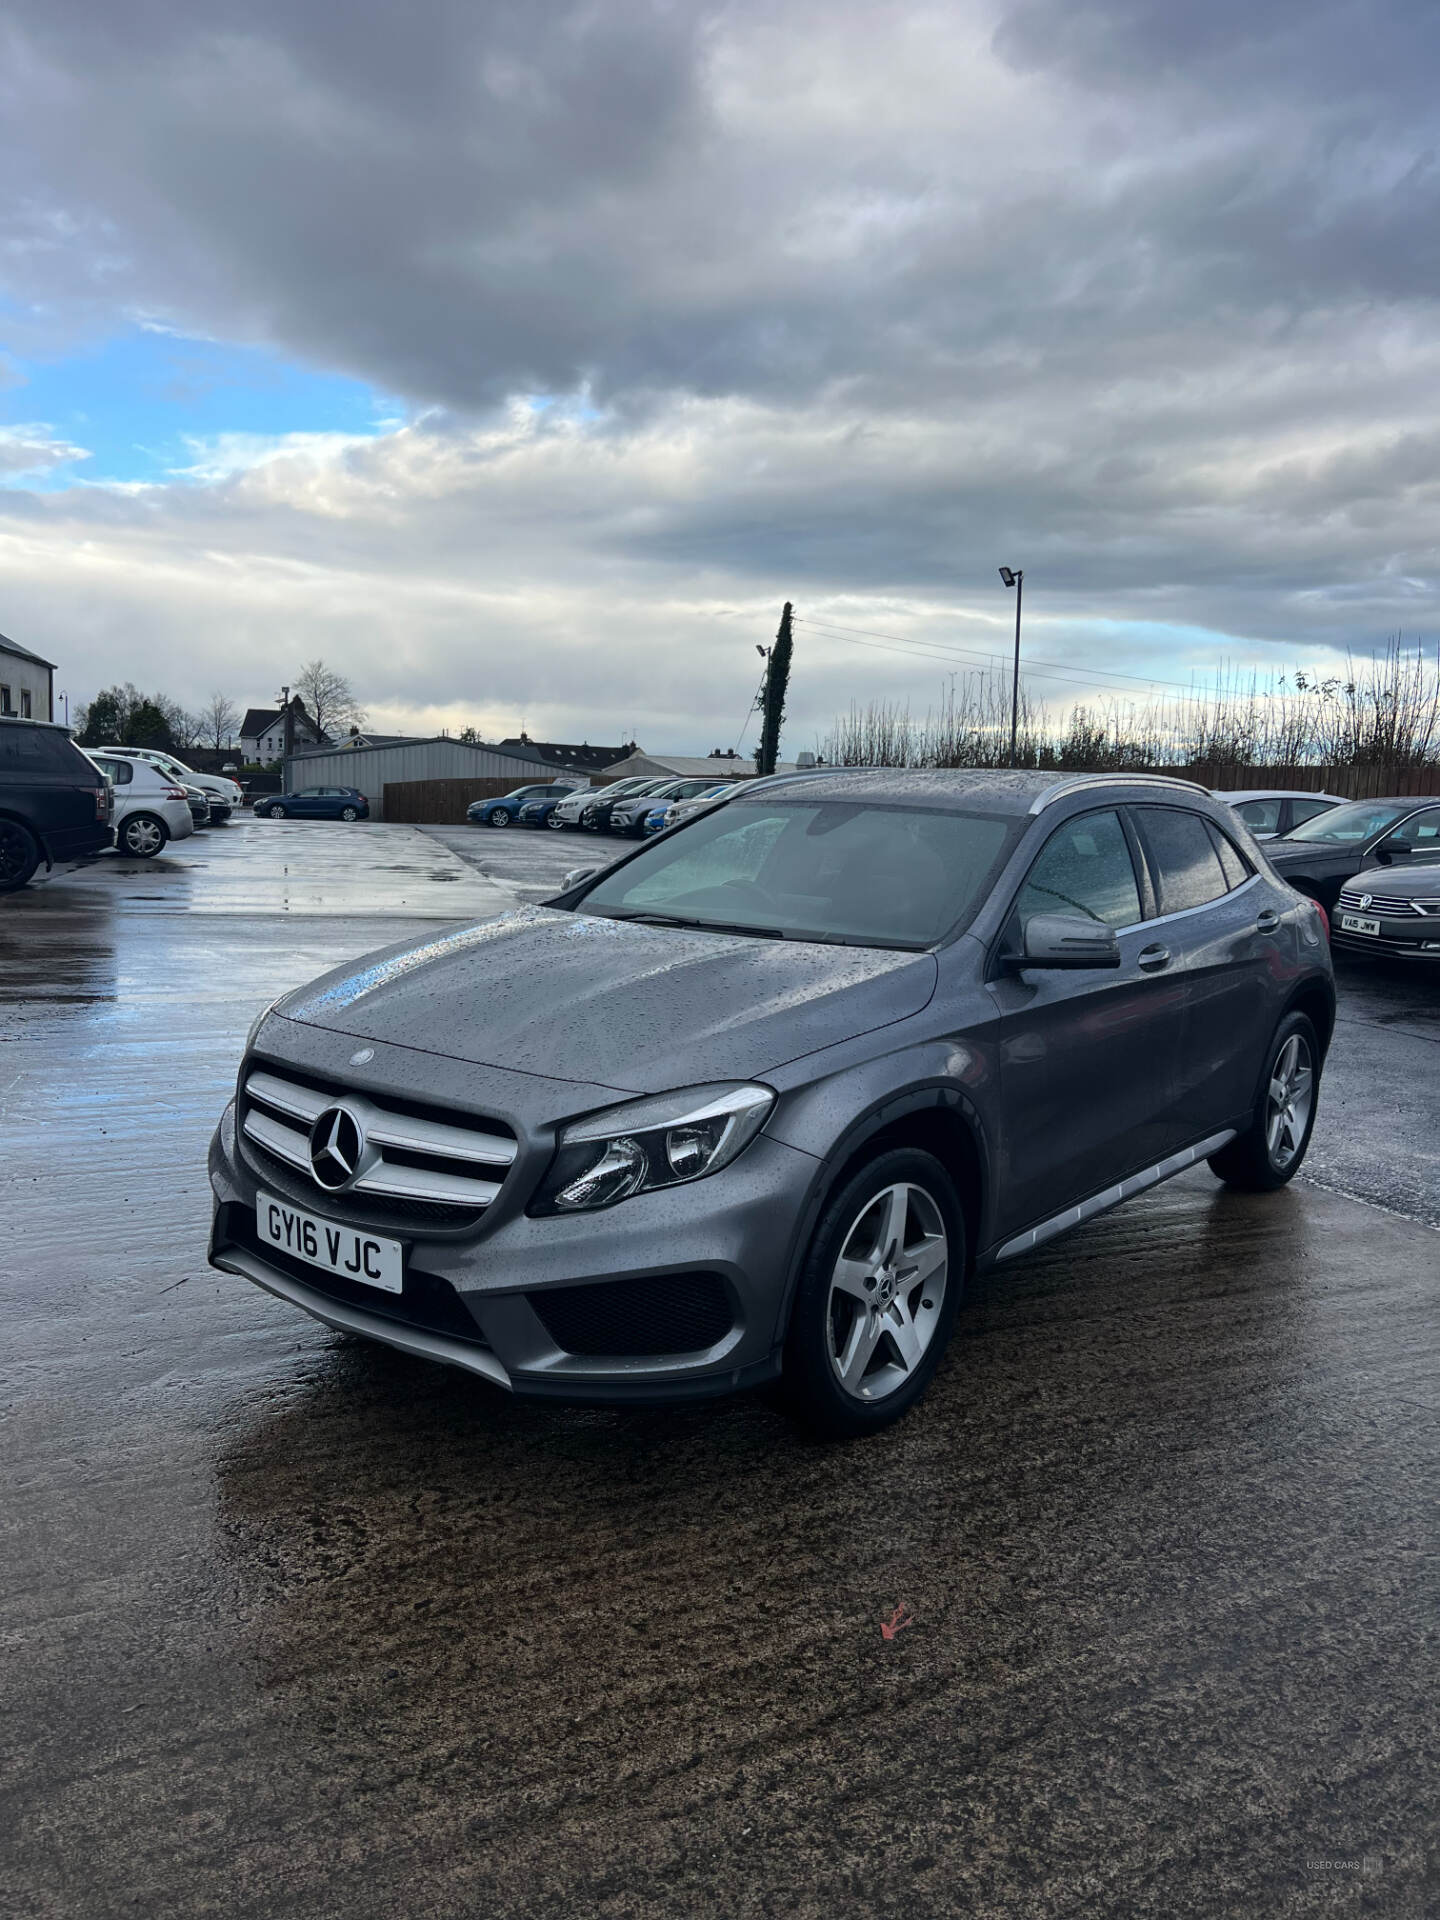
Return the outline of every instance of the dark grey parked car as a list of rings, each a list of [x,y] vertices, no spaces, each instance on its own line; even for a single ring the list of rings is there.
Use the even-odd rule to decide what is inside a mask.
[[[328,1322],[464,1368],[523,1395],[636,1403],[717,1394],[776,1378],[817,1429],[854,1435],[885,1425],[917,1400],[942,1356],[967,1274],[1013,1257],[1201,1160],[1237,1187],[1274,1189],[1292,1177],[1307,1148],[1335,1003],[1319,910],[1276,880],[1236,816],[1197,788],[1160,778],[872,772],[829,774],[734,797],[548,903],[381,952],[284,997],[258,1019],[209,1159],[216,1204],[211,1259]]]

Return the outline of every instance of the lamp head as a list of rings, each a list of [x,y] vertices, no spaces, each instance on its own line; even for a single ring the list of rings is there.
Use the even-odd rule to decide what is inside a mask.
[[[1009,566],[1000,566],[999,571],[1004,585],[1008,588],[1015,586],[1017,575]]]

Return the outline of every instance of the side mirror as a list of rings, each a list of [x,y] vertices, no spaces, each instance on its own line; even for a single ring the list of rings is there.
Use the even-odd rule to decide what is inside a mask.
[[[1026,968],[1061,970],[1118,968],[1122,960],[1114,929],[1078,915],[1057,913],[1032,916],[1025,924],[1022,953],[1011,956],[1010,965],[1016,970]]]
[[[1377,844],[1373,851],[1380,864],[1385,865],[1391,864],[1395,856],[1407,854],[1410,850],[1408,843],[1398,836],[1389,836]]]
[[[564,875],[561,885],[561,892],[566,892],[578,885],[596,873],[599,869],[593,867],[578,867],[571,870]]]

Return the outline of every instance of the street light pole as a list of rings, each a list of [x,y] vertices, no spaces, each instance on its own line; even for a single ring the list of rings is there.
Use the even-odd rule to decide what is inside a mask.
[[[1013,769],[1016,763],[1018,728],[1018,691],[1024,570],[1013,570],[1006,566],[1000,566],[999,572],[1007,589],[1013,586],[1016,591],[1016,606],[1012,692],[1012,712],[1009,756],[1008,765]]]

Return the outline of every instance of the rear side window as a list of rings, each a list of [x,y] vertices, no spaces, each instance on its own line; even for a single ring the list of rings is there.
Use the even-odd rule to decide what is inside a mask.
[[[1084,815],[1060,827],[1042,849],[1017,898],[1016,909],[1022,926],[1037,914],[1077,913],[1115,928],[1137,924],[1142,917],[1138,886],[1129,845],[1117,813],[1108,811]]]
[[[1283,801],[1278,797],[1248,801],[1240,804],[1235,810],[1253,833],[1276,833],[1279,829]],[[1296,814],[1296,820],[1305,816]]]
[[[1233,890],[1249,878],[1252,870],[1224,831],[1212,821],[1207,824],[1229,888]]]
[[[1169,807],[1138,807],[1134,811],[1148,849],[1159,896],[1159,912],[1164,915],[1202,906],[1224,895],[1230,888],[1206,821],[1199,815]]]
[[[1440,857],[1440,807],[1422,812],[1394,829],[1390,837],[1404,844],[1414,852]]]
[[[97,758],[96,763],[101,771],[117,786],[130,783],[133,778],[133,769],[131,763],[103,758]]]
[[[69,778],[94,784],[94,769],[64,733],[43,726],[0,726],[0,775],[60,774]]]
[[[1292,826],[1300,824],[1330,810],[1336,803],[1332,801],[1296,799],[1292,803],[1291,816]]]

